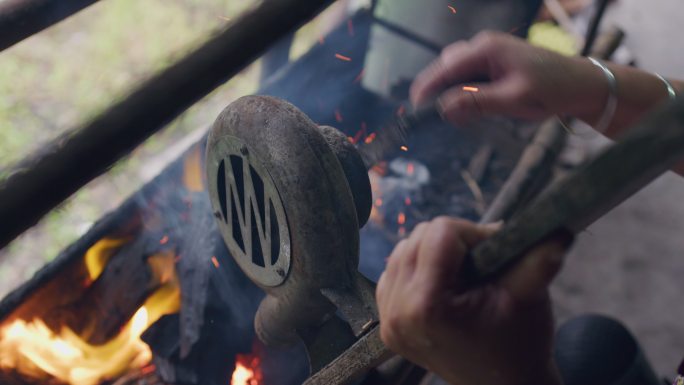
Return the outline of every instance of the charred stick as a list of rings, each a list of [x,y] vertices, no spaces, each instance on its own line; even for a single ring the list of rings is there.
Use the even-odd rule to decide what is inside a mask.
[[[36,153],[22,160],[0,180],[0,249],[38,221],[41,217],[91,180],[103,173],[117,161],[182,112],[252,62],[272,44],[317,14],[330,0],[280,0],[266,1],[246,13],[201,47],[161,73],[153,77],[126,98],[84,126],[65,133]]]
[[[541,125],[531,142],[525,149],[521,157],[510,176],[480,220],[481,223],[488,223],[508,219],[532,199],[546,185],[552,174],[552,169],[566,142],[567,131],[562,122],[556,118],[551,118]],[[609,59],[621,43],[625,33],[614,27],[598,38],[594,55],[604,59]]]
[[[74,14],[98,1],[99,0],[72,0],[68,1],[60,0],[6,0],[0,2],[0,51],[1,51],[38,32]]]
[[[508,222],[503,229],[478,245],[466,258],[464,277],[471,285],[476,285],[494,277],[518,261],[525,251],[548,238],[559,233],[577,233],[684,158],[684,98],[680,97],[672,104],[652,115],[629,131],[620,141],[606,150],[599,156],[552,185],[539,198]],[[322,384],[349,384],[376,365],[389,358],[391,354],[379,339],[379,324],[370,331],[349,349],[304,383],[305,385]]]
[[[679,97],[674,103],[659,111],[632,129],[616,144],[607,149],[593,160],[580,167],[565,178],[553,184],[538,198],[508,222],[503,229],[478,245],[466,260],[467,277],[474,283],[488,279],[500,273],[520,258],[530,248],[557,233],[577,233],[680,161],[684,154],[684,98]]]

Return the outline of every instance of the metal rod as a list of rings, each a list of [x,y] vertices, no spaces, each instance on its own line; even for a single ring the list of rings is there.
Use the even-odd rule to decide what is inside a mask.
[[[600,26],[602,19],[608,4],[609,4],[610,0],[597,0],[597,9],[590,22],[585,39],[585,43],[581,52],[581,56],[586,56],[592,51],[594,42],[598,34],[598,30]]]
[[[5,0],[0,2],[0,51],[4,50],[30,36],[74,14],[98,1],[97,0]]]
[[[0,248],[2,248],[81,187],[104,172],[117,161],[190,106],[244,68],[280,38],[313,17],[332,1],[328,0],[273,0],[264,2],[244,14],[232,24],[197,50],[146,82],[126,98],[81,128],[69,131],[17,164],[0,182]]]

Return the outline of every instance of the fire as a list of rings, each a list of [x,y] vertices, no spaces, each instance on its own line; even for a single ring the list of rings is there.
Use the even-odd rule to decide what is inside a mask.
[[[478,92],[479,90],[479,88],[478,87],[470,86],[464,86],[462,87],[463,91],[470,92]]]
[[[186,158],[184,161],[183,184],[190,192],[200,192],[204,190],[204,183],[202,177],[203,173],[202,158],[202,151],[198,145]]]
[[[255,355],[237,355],[235,369],[232,376],[230,385],[261,385],[263,381],[263,375],[259,365],[260,363],[260,358]]]
[[[46,380],[50,377],[71,385],[94,385],[106,380],[114,379],[134,368],[143,368],[151,362],[152,354],[149,347],[139,338],[146,329],[164,315],[180,311],[180,288],[175,269],[173,252],[155,254],[148,259],[154,281],[159,285],[157,290],[152,293],[123,328],[118,335],[102,345],[92,345],[66,326],[58,332],[53,331],[40,319],[25,320],[17,319],[0,328],[0,368],[15,371],[25,376],[38,380]],[[111,249],[120,245],[126,241],[105,238],[91,247],[83,258],[91,279],[96,279],[102,271],[109,257],[102,258]]]
[[[84,262],[91,282],[95,280],[100,275],[109,259],[118,248],[130,239],[124,238],[115,239],[113,238],[103,238],[91,246],[87,251],[84,257]]]

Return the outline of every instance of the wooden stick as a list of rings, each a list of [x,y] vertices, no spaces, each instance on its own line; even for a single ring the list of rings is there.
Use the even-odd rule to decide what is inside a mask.
[[[262,2],[259,6],[247,12],[223,31],[194,52],[148,81],[126,98],[83,127],[69,131],[19,163],[0,180],[0,249],[13,239],[35,223],[50,210],[62,202],[84,185],[104,172],[117,161],[190,106],[244,68],[280,38],[317,14],[330,0],[279,0]]]

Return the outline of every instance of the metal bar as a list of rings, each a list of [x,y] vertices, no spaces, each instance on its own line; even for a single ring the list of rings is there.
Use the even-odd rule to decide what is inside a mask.
[[[182,112],[249,64],[280,38],[313,17],[332,1],[328,0],[266,0],[242,16],[194,52],[146,82],[126,98],[81,128],[69,131],[17,164],[0,181],[0,249],[35,223],[45,214],[91,180],[103,173],[117,161]]]
[[[597,10],[590,22],[585,39],[585,43],[581,52],[581,56],[587,56],[592,50],[594,42],[598,34],[598,30],[600,26],[602,19],[608,4],[609,4],[610,0],[597,0]]]
[[[26,38],[41,31],[42,30],[53,25],[98,1],[97,0],[5,0],[0,2],[0,51],[4,50]]]

